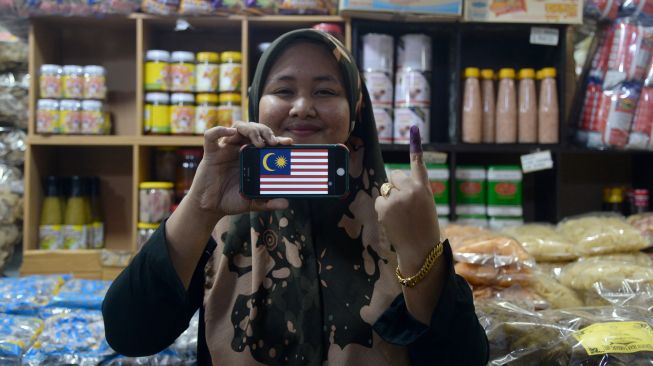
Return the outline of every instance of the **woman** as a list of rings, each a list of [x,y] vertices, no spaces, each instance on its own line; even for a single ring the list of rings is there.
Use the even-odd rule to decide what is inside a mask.
[[[411,176],[395,171],[387,184],[369,98],[352,58],[336,39],[320,31],[300,30],[285,34],[272,44],[260,60],[250,90],[250,117],[259,123],[237,123],[231,128],[216,127],[205,133],[204,155],[188,195],[112,285],[103,305],[107,338],[113,348],[124,355],[150,355],[167,347],[186,327],[195,310],[200,309],[198,360],[199,365],[283,365],[287,364],[330,365],[464,365],[486,364],[488,355],[487,339],[474,313],[471,292],[464,280],[453,273],[451,247],[441,242],[436,213],[421,150],[419,130],[411,129]],[[285,200],[244,200],[239,194],[238,149],[247,142],[259,146],[283,144],[346,143],[350,150],[350,194],[347,199]]]

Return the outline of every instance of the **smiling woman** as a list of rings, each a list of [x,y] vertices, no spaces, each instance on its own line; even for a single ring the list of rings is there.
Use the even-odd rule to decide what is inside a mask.
[[[162,225],[110,288],[103,306],[107,338],[112,347],[125,355],[143,355],[158,352],[171,343],[185,328],[194,312],[199,308],[198,365],[240,365],[479,365],[487,363],[488,349],[486,336],[476,317],[468,285],[453,270],[451,249],[447,241],[441,242],[437,216],[422,155],[419,129],[411,128],[411,175],[394,172],[387,183],[369,97],[351,56],[335,38],[315,30],[298,30],[283,35],[269,47],[258,65],[250,91],[250,114],[258,123],[237,122],[232,128],[217,127],[205,133],[204,156],[189,192],[172,216]],[[350,150],[349,179],[350,195],[344,199],[247,200],[239,194],[239,150],[244,143],[260,147],[295,144],[346,144]],[[272,174],[289,168],[283,155],[266,154],[261,167]]]

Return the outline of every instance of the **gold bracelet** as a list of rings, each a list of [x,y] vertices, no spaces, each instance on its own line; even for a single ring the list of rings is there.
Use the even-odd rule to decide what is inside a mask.
[[[434,246],[434,247],[429,253],[424,263],[418,272],[413,276],[407,277],[403,277],[400,271],[399,266],[397,266],[396,271],[396,275],[398,280],[401,285],[411,288],[417,285],[430,271],[437,258],[438,258],[442,255],[444,248],[443,242],[440,242]]]

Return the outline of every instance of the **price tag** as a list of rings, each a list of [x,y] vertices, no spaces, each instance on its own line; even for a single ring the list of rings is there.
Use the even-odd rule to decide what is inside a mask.
[[[550,150],[545,150],[547,151],[543,151],[524,155],[521,156],[521,161],[522,169],[523,173],[529,173],[553,168],[553,162]]]
[[[423,161],[426,163],[441,164],[445,164],[447,160],[447,153],[442,152],[428,151],[424,151],[423,154]]]
[[[555,28],[537,27],[531,27],[530,40],[531,44],[554,46],[558,45],[559,39],[559,30]]]

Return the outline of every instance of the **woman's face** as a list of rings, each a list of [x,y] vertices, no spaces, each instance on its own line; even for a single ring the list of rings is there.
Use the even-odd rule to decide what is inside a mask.
[[[320,45],[303,42],[292,45],[280,55],[273,65],[268,75],[259,104],[259,121],[272,129],[277,136],[291,137],[295,144],[326,144],[345,143],[349,134],[349,106],[343,79],[333,55]]]

